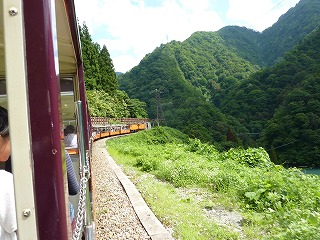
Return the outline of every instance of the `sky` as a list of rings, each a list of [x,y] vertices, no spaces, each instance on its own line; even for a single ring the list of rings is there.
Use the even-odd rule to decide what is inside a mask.
[[[93,41],[98,43],[101,47],[105,45],[109,52],[114,65],[115,71],[124,73],[137,66],[145,55],[152,52],[156,48],[173,40],[180,41],[184,41],[195,32],[200,31],[216,31],[225,26],[230,25],[244,26],[260,32],[274,24],[282,14],[286,13],[289,9],[297,4],[300,0],[75,0],[76,13],[81,25],[85,22],[88,28]]]

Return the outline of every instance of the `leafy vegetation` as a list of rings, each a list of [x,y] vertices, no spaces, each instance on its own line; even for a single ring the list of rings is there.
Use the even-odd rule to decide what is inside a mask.
[[[286,169],[271,162],[267,153],[261,148],[250,148],[246,150],[239,148],[233,148],[224,152],[218,151],[214,146],[202,143],[196,139],[189,139],[183,134],[176,130],[164,127],[159,127],[125,137],[107,141],[108,151],[125,170],[129,174],[135,173],[133,177],[136,185],[156,215],[168,226],[174,228],[174,236],[178,239],[311,239],[318,239],[320,223],[320,187],[319,176],[313,175],[306,175],[296,168]],[[219,219],[214,220],[208,216],[208,211],[223,209],[228,213],[237,212],[242,215],[242,219],[237,226],[224,223],[217,226]]]
[[[114,69],[113,64],[106,46],[103,46],[102,49],[98,43],[94,43],[91,38],[88,27],[84,24],[79,27],[80,36],[82,51],[85,76],[86,90],[102,90],[110,94],[119,87],[116,79],[116,75]]]
[[[123,91],[118,90],[113,92],[111,95],[102,90],[87,90],[87,97],[88,103],[90,107],[90,112],[91,116],[96,116],[112,118],[124,118],[128,117],[137,118],[146,118],[147,114],[145,110],[146,104],[136,99],[130,99],[127,94]]]

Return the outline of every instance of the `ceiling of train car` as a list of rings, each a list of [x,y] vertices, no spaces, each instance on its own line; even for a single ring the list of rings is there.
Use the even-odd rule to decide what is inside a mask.
[[[57,27],[58,41],[59,69],[60,73],[65,74],[76,73],[77,69],[75,54],[72,38],[69,25],[68,17],[65,6],[64,1],[65,0],[56,0],[56,19]]]
[[[56,0],[56,21],[58,44],[59,68],[60,73],[76,74],[77,70],[77,67],[74,48],[73,45],[71,33],[70,33],[68,17],[65,7],[64,0]],[[3,6],[4,5],[0,4],[0,15],[1,13],[0,20],[0,76],[4,76],[5,72],[4,55],[4,45],[3,32],[4,28],[3,23]]]

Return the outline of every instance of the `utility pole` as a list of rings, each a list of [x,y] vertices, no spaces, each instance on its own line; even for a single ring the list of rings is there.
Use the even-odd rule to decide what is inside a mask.
[[[157,124],[157,126],[160,126],[160,122],[163,121],[164,121],[164,122],[166,126],[166,123],[162,109],[160,101],[160,95],[161,91],[157,89],[155,89],[156,108],[156,120],[155,120]]]

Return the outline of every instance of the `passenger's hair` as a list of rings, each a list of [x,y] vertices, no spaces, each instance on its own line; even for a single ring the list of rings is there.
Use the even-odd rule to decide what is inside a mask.
[[[4,137],[10,136],[9,135],[9,130],[8,117],[8,113],[6,109],[0,106],[0,135]]]
[[[76,130],[74,126],[73,125],[69,125],[65,127],[67,128],[64,129],[64,134],[65,136],[71,133],[75,133]]]

